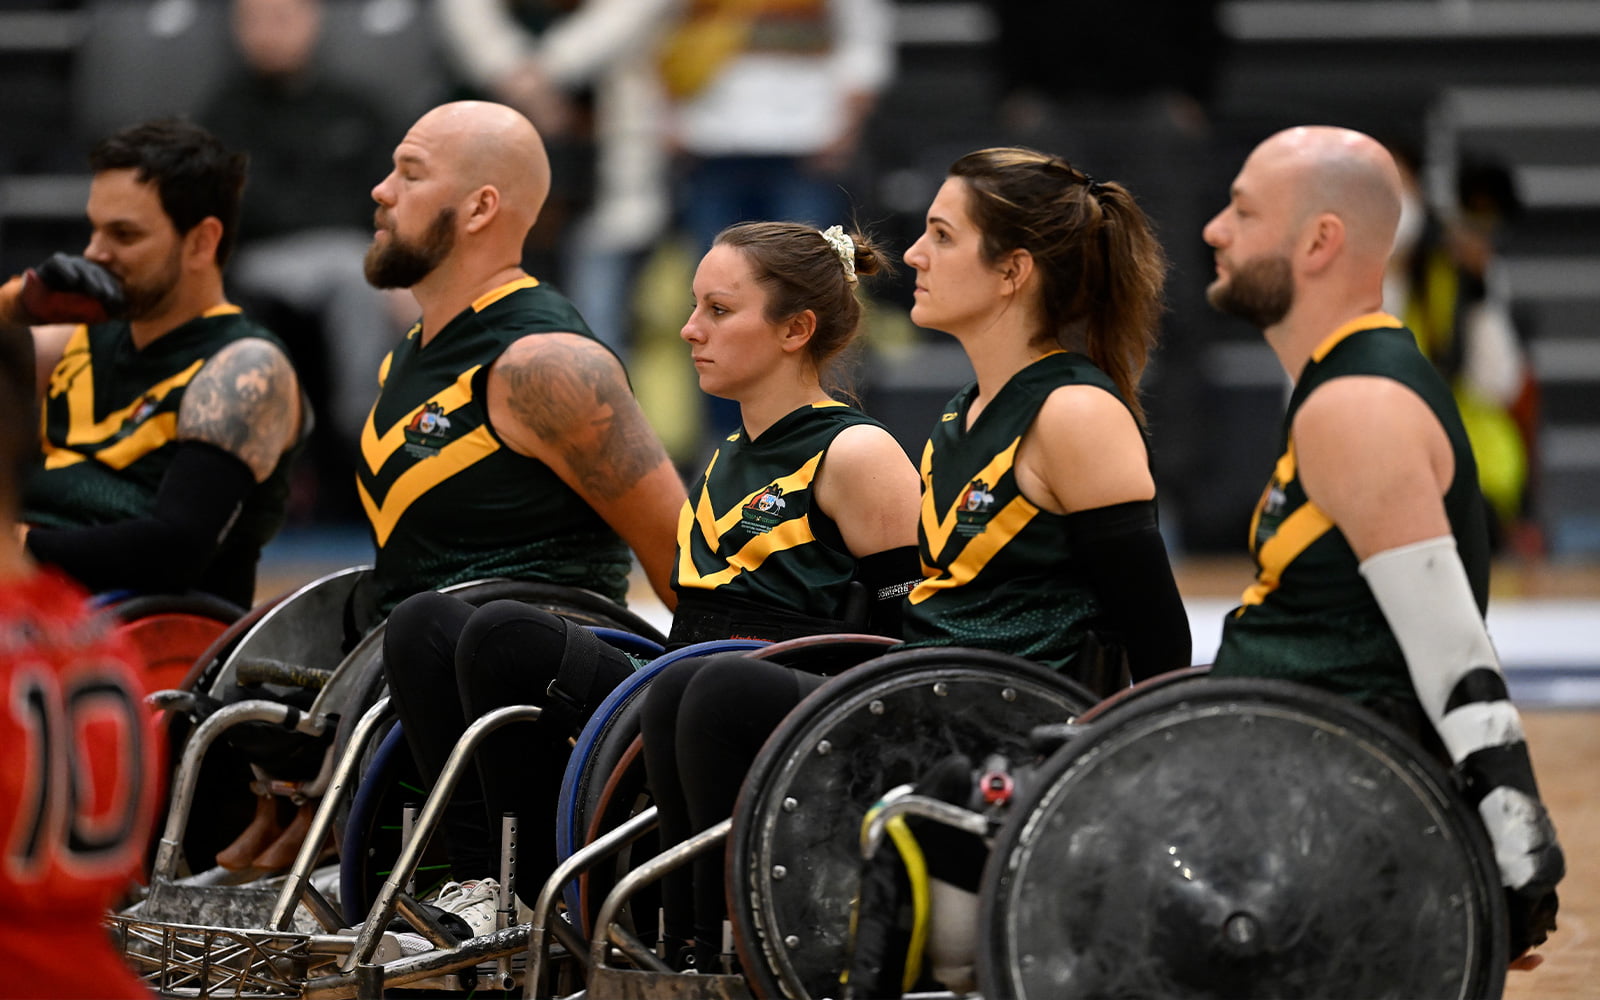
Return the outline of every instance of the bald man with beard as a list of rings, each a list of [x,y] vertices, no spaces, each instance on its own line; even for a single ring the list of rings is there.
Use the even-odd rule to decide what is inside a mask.
[[[1212,676],[1274,677],[1306,683],[1352,698],[1399,725],[1454,769],[1464,795],[1481,817],[1492,841],[1510,906],[1511,957],[1517,958],[1553,931],[1564,858],[1538,793],[1522,730],[1484,623],[1490,566],[1486,510],[1472,453],[1453,396],[1399,320],[1381,311],[1383,278],[1400,213],[1400,175],[1389,153],[1370,136],[1337,127],[1298,127],[1275,134],[1256,147],[1233,183],[1228,204],[1203,230],[1215,252],[1216,276],[1207,293],[1212,306],[1258,325],[1294,384],[1283,426],[1281,455],[1254,514],[1250,542],[1258,577],[1226,621]]]
[[[667,608],[675,606],[670,577],[685,487],[634,397],[620,360],[594,336],[570,302],[521,268],[522,248],[552,186],[550,166],[541,137],[524,115],[502,104],[468,101],[436,107],[417,121],[394,150],[392,171],[374,189],[376,234],[364,260],[368,280],[377,287],[410,289],[422,317],[382,365],[380,392],[362,433],[357,482],[376,548],[371,595],[376,615],[385,615],[384,664],[392,700],[420,772],[431,786],[468,723],[500,704],[539,704],[547,710],[539,722],[498,729],[477,755],[479,778],[458,787],[442,823],[455,877],[437,901],[460,937],[483,933],[503,900],[495,880],[467,878],[499,871],[500,815],[509,811],[523,818],[518,841],[533,893],[555,852],[554,808],[575,727],[634,666],[625,655],[553,615],[514,600],[473,606],[438,590],[465,580],[499,577],[581,588],[624,601],[632,551]],[[568,642],[593,644],[592,668],[575,678],[563,653]]]
[[[394,151],[392,172],[373,189],[376,232],[364,262],[369,281],[379,288],[409,288],[421,308],[421,318],[379,371],[382,388],[362,435],[357,479],[377,550],[374,578],[379,615],[408,595],[476,578],[500,576],[585,587],[617,600],[624,598],[631,547],[657,594],[671,606],[669,576],[683,487],[660,442],[644,418],[619,360],[596,340],[570,302],[520,268],[523,243],[551,188],[550,164],[537,131],[520,113],[498,103],[460,102],[437,107],[418,120]]]

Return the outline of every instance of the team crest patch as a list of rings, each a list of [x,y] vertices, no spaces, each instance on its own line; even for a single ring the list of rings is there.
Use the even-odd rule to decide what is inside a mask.
[[[404,429],[407,451],[415,457],[430,457],[436,455],[448,441],[451,421],[444,413],[443,408],[439,403],[430,401],[419,410]]]
[[[1274,481],[1270,485],[1263,499],[1262,512],[1264,516],[1276,516],[1282,513],[1287,500],[1287,496],[1281,485]]]
[[[957,506],[957,524],[955,529],[958,534],[968,537],[981,533],[992,516],[995,498],[990,490],[990,485],[979,479],[974,479],[963,494]]]
[[[127,417],[117,431],[112,440],[119,440],[125,438],[136,431],[139,427],[155,413],[160,404],[160,400],[153,395],[145,394],[129,412]]]
[[[753,534],[764,534],[770,531],[784,519],[784,511],[788,503],[783,497],[784,490],[778,484],[774,483],[754,496],[743,506],[741,514],[741,522],[745,528]]]

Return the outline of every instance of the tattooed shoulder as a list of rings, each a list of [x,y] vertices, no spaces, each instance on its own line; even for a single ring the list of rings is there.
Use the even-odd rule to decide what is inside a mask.
[[[294,439],[298,427],[299,391],[296,375],[283,352],[274,344],[260,338],[248,338],[229,344],[205,363],[186,389],[179,416],[179,438],[206,441],[236,455],[248,465],[259,480],[265,480]]]
[[[638,406],[618,361],[599,343],[576,335],[542,334],[517,340],[496,363],[494,371],[503,381],[509,413],[569,469],[581,491],[609,500],[621,495],[667,458],[663,447]]]

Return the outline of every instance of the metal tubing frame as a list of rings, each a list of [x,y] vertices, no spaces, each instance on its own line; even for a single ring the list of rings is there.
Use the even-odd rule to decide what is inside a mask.
[[[468,767],[472,755],[491,732],[511,722],[538,720],[542,710],[532,704],[496,708],[472,722],[455,745],[421,811],[413,837],[404,844],[391,872],[381,888],[358,934],[356,944],[342,970],[349,974],[361,963],[370,962],[380,942],[384,928],[395,914],[402,887],[420,861],[421,855],[441,817],[460,775]]]
[[[700,854],[725,841],[732,825],[732,819],[728,818],[646,861],[621,878],[602,904],[595,923],[595,935],[590,944],[591,966],[599,968],[604,966],[604,956],[610,937],[610,929],[624,901],[640,887],[685,864]]]
[[[269,926],[277,931],[288,929],[303,889],[310,886],[309,877],[328,832],[332,827],[339,800],[345,787],[350,784],[361,755],[371,736],[381,722],[389,704],[389,698],[385,696],[378,699],[361,717],[352,733],[345,752],[336,766],[325,793],[319,803],[303,843],[281,889],[270,918]],[[329,926],[325,914],[317,913],[318,918],[329,931],[336,930],[342,925],[342,919]]]
[[[573,955],[581,955],[588,947],[574,926],[553,917],[564,886],[581,871],[625,845],[641,837],[656,826],[656,806],[650,806],[574,853],[560,863],[547,879],[534,906],[524,984],[524,998],[541,998],[547,995],[545,989],[549,960],[549,938],[554,934]]]
[[[288,705],[262,699],[250,699],[220,708],[200,723],[186,744],[173,780],[173,792],[166,823],[151,872],[151,883],[175,881],[183,836],[191,810],[202,757],[221,733],[232,726],[247,721],[261,721],[281,725],[291,718],[299,718],[293,730],[311,736],[321,736],[325,724],[320,717],[314,719]]]
[[[989,836],[989,821],[984,815],[959,807],[940,799],[911,794],[907,785],[892,790],[883,797],[881,806],[868,823],[863,826],[860,837],[860,847],[862,858],[870,861],[875,855],[885,833],[887,821],[897,816],[911,815],[929,819],[981,837]]]

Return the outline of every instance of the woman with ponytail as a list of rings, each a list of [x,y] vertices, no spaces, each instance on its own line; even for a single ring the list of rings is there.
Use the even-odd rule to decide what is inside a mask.
[[[1138,383],[1155,340],[1165,269],[1163,252],[1132,195],[1118,183],[1097,181],[1059,158],[1024,148],[991,148],[964,155],[954,163],[927,214],[925,231],[904,256],[916,273],[912,322],[950,334],[965,349],[977,378],[947,404],[921,457],[923,488],[919,541],[926,579],[909,595],[903,632],[908,645],[983,646],[1025,657],[1067,672],[1104,695],[1127,681],[1190,665],[1190,630],[1157,525],[1154,483],[1149,468]]]

